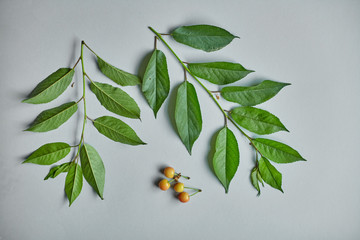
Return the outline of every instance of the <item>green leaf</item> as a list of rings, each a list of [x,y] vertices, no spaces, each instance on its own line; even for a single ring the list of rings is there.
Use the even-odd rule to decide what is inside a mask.
[[[62,159],[68,155],[70,153],[71,147],[69,144],[61,142],[57,142],[53,143],[49,143],[42,146],[33,152],[23,163],[32,163],[42,165],[50,165]]]
[[[258,175],[259,175],[258,170],[258,168],[256,167],[254,167],[251,172],[250,177],[251,178],[251,182],[254,187],[258,192],[258,197],[260,194],[260,189]]]
[[[198,49],[208,52],[216,51],[224,47],[230,43],[233,39],[238,37],[233,35],[227,31],[221,28],[215,26],[207,25],[194,25],[192,26],[183,26],[175,29],[171,34],[174,39],[178,42],[189,46]]]
[[[252,140],[252,141],[254,145],[259,151],[263,156],[272,161],[278,163],[290,163],[298,161],[306,161],[298,152],[289,146],[280,142],[275,141],[273,140],[261,138],[257,138]]]
[[[106,62],[102,59],[99,57],[97,57],[97,62],[100,69],[102,73],[112,80],[116,83],[122,86],[132,86],[136,85],[140,83],[140,79],[136,76],[134,75],[117,68]]]
[[[272,187],[281,191],[282,192],[283,192],[282,187],[281,189],[282,181],[282,177],[281,173],[277,171],[277,170],[266,158],[262,157],[259,161],[259,170],[262,177],[264,181]]]
[[[54,167],[52,167],[47,175],[44,179],[45,180],[50,179],[48,178],[53,178],[57,177],[60,173],[67,172],[68,172],[68,171],[70,167],[71,162],[66,162],[68,163],[64,163],[60,165],[58,165]]]
[[[202,128],[202,120],[200,107],[195,89],[193,85],[185,80],[179,87],[177,91],[176,103],[175,108],[175,121],[178,133],[183,143],[190,154],[194,143],[199,136]]]
[[[61,105],[57,107],[50,109],[44,111],[39,114],[29,128],[24,131],[41,132],[45,132],[56,129],[64,123],[77,111],[78,107],[76,102],[70,102]]]
[[[50,75],[36,86],[30,94],[27,99],[23,100],[22,102],[35,104],[46,103],[51,101],[55,99],[64,92],[71,82],[74,74],[74,70],[69,68],[60,68],[55,72]]]
[[[114,141],[119,142],[126,144],[133,145],[137,145],[146,144],[139,138],[134,130],[128,125],[122,121],[116,118],[109,116],[104,116],[99,118],[98,118],[93,122],[95,126],[100,133]]]
[[[264,188],[264,183],[260,173],[261,172],[257,171],[257,178],[258,180],[262,185]]]
[[[264,80],[263,82],[257,85],[249,87],[243,87],[239,86],[235,87],[226,87],[222,88],[221,93],[222,97],[227,100],[233,102],[238,103],[244,106],[252,106],[257,105],[266,101],[270,99],[276,95],[282,88],[291,84],[287,83],[284,83],[267,80]]]
[[[168,72],[166,58],[162,51],[158,50],[154,50],[154,51],[150,59],[145,72],[142,85],[142,91],[150,106],[153,109],[155,117],[156,117],[158,111],[163,103],[167,97],[169,93],[170,86],[170,82]]]
[[[84,144],[81,148],[80,153],[81,164],[84,176],[87,181],[98,194],[99,195],[101,199],[103,199],[103,195],[105,180],[105,170],[103,162],[101,158],[97,152],[92,146],[88,144]]]
[[[213,159],[213,165],[215,173],[217,177],[220,181],[224,187],[227,194],[229,187],[229,185],[235,174],[237,170],[239,163],[239,159],[240,159],[238,146],[237,141],[234,135],[231,130],[225,127],[218,133],[216,140],[215,149],[215,153]]]
[[[69,207],[73,203],[80,193],[82,188],[83,182],[83,176],[81,167],[76,163],[72,163],[68,171],[65,182],[65,191],[69,201]]]
[[[245,69],[243,66],[237,63],[223,62],[211,62],[207,63],[189,63],[188,66],[189,70],[196,76],[203,79],[207,80],[214,84],[223,85],[232,83],[237,81],[245,77],[250,73],[255,71]]]
[[[132,98],[125,92],[119,88],[114,87],[108,84],[101,83],[97,82],[92,82],[90,86],[91,90],[96,96],[100,103],[108,110],[114,113],[125,117],[132,118],[140,118],[140,110],[137,104],[133,98]]]
[[[248,130],[254,133],[262,135],[274,133],[280,131],[288,131],[278,118],[274,115],[266,111],[257,108],[249,107],[237,107],[231,111],[231,116],[236,123]]]

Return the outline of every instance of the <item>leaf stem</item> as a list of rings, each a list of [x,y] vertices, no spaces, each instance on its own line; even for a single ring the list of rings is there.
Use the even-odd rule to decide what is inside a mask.
[[[196,80],[209,95],[211,97],[218,107],[222,112],[225,117],[227,117],[227,115],[224,111],[223,109],[218,102],[214,97],[210,91],[203,85],[201,81],[199,81],[197,77],[192,73],[184,63],[177,55],[173,50],[163,38],[160,34],[151,27],[148,28],[160,39],[173,54],[186,71]]]
[[[84,75],[89,79],[91,83],[94,83],[85,71]]]
[[[81,57],[79,57],[77,61],[73,67],[72,69],[76,69],[75,68],[81,59]]]
[[[92,53],[98,57],[100,57],[86,44],[83,40],[82,43],[82,48],[84,44]],[[82,58],[82,55],[81,56]]]

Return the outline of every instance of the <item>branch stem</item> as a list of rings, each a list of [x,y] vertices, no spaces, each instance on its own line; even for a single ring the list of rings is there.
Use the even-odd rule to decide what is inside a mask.
[[[159,40],[163,42],[163,43],[172,53],[183,67],[185,71],[189,73],[201,86],[208,94],[213,100],[216,104],[223,114],[225,118],[225,127],[227,124],[227,119],[232,122],[237,129],[248,139],[254,149],[261,155],[262,155],[258,149],[257,149],[253,143],[253,139],[246,134],[236,123],[230,116],[228,113],[230,113],[230,111],[224,110],[216,99],[213,94],[215,93],[219,93],[221,91],[211,91],[205,87],[202,83],[189,69],[185,64],[190,64],[187,62],[185,62],[181,60],[178,56],[163,38],[162,35],[165,35],[159,33],[151,27],[148,28],[157,36]]]
[[[188,68],[185,64],[178,56],[168,44],[163,38],[162,35],[155,30],[151,27],[148,28],[164,43],[164,44],[172,53],[187,72],[194,78],[209,95],[213,100],[226,118],[227,116],[223,109],[213,95],[210,90],[207,89],[202,83]]]
[[[86,82],[85,75],[86,75],[85,71],[84,62],[84,58],[83,53],[84,45],[88,47],[90,51],[92,51],[85,43],[83,40],[81,43],[81,54],[80,56],[82,69],[83,85],[83,94],[79,101],[82,100],[83,100],[84,111],[84,115],[83,122],[82,131],[80,139],[78,146],[78,150],[76,155],[73,161],[76,162],[74,161],[78,158],[82,144],[83,142],[84,144],[84,134],[87,117],[86,108],[86,96],[85,98],[86,90],[85,92]]]

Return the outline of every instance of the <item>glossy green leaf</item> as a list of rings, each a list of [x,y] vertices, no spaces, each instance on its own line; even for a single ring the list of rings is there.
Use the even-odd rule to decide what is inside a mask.
[[[254,133],[262,135],[274,133],[280,131],[288,131],[278,118],[274,115],[266,111],[257,108],[249,107],[237,107],[231,111],[231,116],[236,123],[246,129]]]
[[[239,165],[239,158],[240,160],[238,144],[236,139],[234,135],[231,130],[226,127],[224,127],[218,134],[215,145],[215,153],[213,159],[213,163],[214,171],[217,177],[220,181],[224,187],[227,194],[229,189],[229,185],[235,174]]]
[[[133,98],[132,98],[125,92],[119,88],[114,87],[108,84],[101,83],[97,82],[92,82],[90,86],[91,90],[96,96],[100,103],[108,110],[114,113],[125,117],[132,118],[140,118],[140,110],[137,104]]]
[[[189,46],[198,49],[208,52],[216,51],[224,47],[230,43],[233,39],[238,37],[233,35],[227,31],[221,28],[215,26],[207,25],[194,25],[190,26],[183,26],[175,29],[170,35],[178,42]]]
[[[135,131],[128,125],[122,121],[116,118],[109,116],[105,116],[95,119],[94,124],[94,125],[100,133],[114,141],[119,142],[126,144],[133,145],[138,145],[145,144],[137,135]]]
[[[257,105],[266,101],[270,99],[276,95],[282,88],[291,84],[287,83],[284,83],[267,80],[264,80],[263,82],[257,85],[249,87],[243,87],[239,86],[235,87],[225,87],[221,89],[221,94],[223,98],[229,101],[238,103],[244,106],[252,106]]]
[[[202,120],[200,107],[197,96],[196,91],[193,85],[185,80],[179,87],[177,91],[175,110],[175,121],[178,133],[183,143],[190,154],[194,143],[199,136],[202,128]]]
[[[150,59],[145,72],[142,85],[142,91],[150,106],[153,109],[155,117],[156,117],[158,111],[163,103],[167,97],[169,93],[170,86],[170,82],[168,72],[166,58],[162,51],[158,50],[154,50],[154,51]]]
[[[271,164],[266,158],[262,157],[259,161],[259,170],[262,177],[264,181],[272,187],[281,191],[282,192],[283,192],[282,187],[281,189],[282,181],[282,176],[280,172],[272,165]]]
[[[278,142],[273,140],[261,138],[257,138],[252,140],[252,141],[254,145],[260,152],[263,156],[272,161],[278,163],[290,163],[298,161],[306,161],[298,152],[289,146],[280,142]]]
[[[258,196],[260,195],[260,191],[259,180],[258,178],[259,172],[257,167],[254,167],[251,172],[250,176],[251,180],[251,182],[254,187],[258,192]]]
[[[46,103],[51,101],[55,99],[64,92],[71,82],[74,74],[74,70],[69,68],[60,68],[55,72],[50,75],[36,86],[30,94],[27,99],[26,99],[21,102],[36,104]]]
[[[44,111],[39,114],[30,126],[26,131],[39,132],[45,132],[56,129],[64,123],[77,111],[78,107],[76,102],[70,102],[61,105],[57,107],[50,109]]]
[[[70,167],[71,162],[66,162],[68,163],[63,163],[63,164],[52,167],[47,175],[44,179],[45,180],[50,179],[48,178],[53,178],[57,177],[60,173],[67,172],[68,172],[68,171]]]
[[[250,73],[255,71],[245,69],[243,66],[237,63],[223,62],[211,62],[207,63],[189,63],[188,66],[189,70],[196,76],[203,79],[207,80],[214,84],[223,85],[232,83],[237,81],[245,77]]]
[[[71,147],[69,144],[61,142],[56,142],[54,143],[49,143],[42,146],[33,152],[23,163],[32,163],[42,165],[50,165],[62,159],[70,153]]]
[[[87,181],[98,194],[99,195],[101,199],[103,199],[103,195],[105,180],[105,168],[103,162],[101,158],[97,152],[92,146],[88,144],[84,144],[81,148],[80,153],[81,164],[84,176]]]
[[[65,184],[65,191],[69,201],[69,207],[73,203],[80,193],[82,189],[83,181],[83,176],[81,167],[76,163],[72,163],[70,167],[69,168],[68,173],[66,177]]]
[[[105,75],[116,83],[122,86],[132,86],[136,85],[140,83],[140,81],[139,77],[129,73],[117,68],[101,59],[100,57],[97,57],[97,61],[99,68],[104,75]]]

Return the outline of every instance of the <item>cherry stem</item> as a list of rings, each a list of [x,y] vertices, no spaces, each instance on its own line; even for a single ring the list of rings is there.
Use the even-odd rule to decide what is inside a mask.
[[[190,196],[190,197],[195,195],[200,192],[202,192],[202,190],[200,189],[196,189],[198,190],[194,193],[188,196]]]
[[[188,180],[190,179],[190,177],[182,175],[180,174],[182,173],[175,173],[175,177],[179,175],[181,176],[179,177],[182,177]]]

